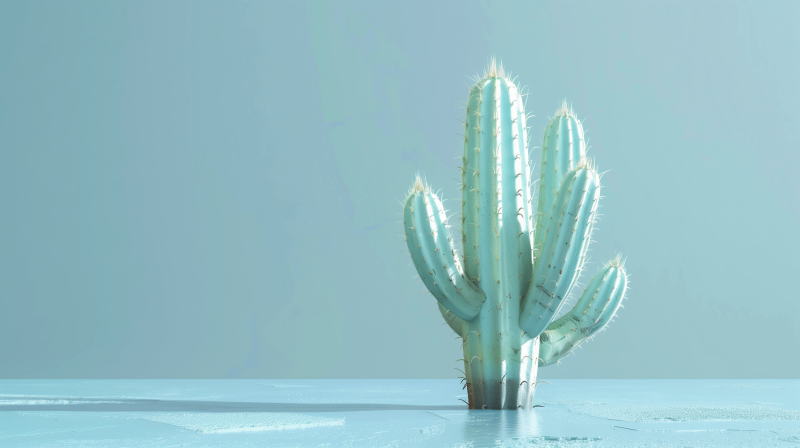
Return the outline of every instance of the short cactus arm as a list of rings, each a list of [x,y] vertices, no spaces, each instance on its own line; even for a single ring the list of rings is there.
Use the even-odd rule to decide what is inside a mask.
[[[486,299],[484,292],[465,277],[463,269],[459,261],[446,227],[446,218],[444,209],[438,197],[422,185],[418,178],[404,206],[404,224],[408,248],[417,271],[427,288],[440,303],[457,317],[464,320],[471,320],[477,315]]]
[[[590,163],[584,160],[580,163],[578,168],[568,173],[560,186],[541,251],[536,260],[532,282],[522,302],[519,320],[520,328],[531,338],[538,336],[550,323],[553,317],[558,311],[577,278],[585,256],[595,217],[600,193],[599,176]]]
[[[540,335],[540,342],[539,367],[546,366],[555,363],[567,355],[588,338],[592,336],[607,325],[619,307],[627,287],[627,276],[623,265],[618,257],[607,264],[592,280],[575,306],[571,311],[549,325],[545,331]]]
[[[558,195],[558,189],[565,175],[575,168],[586,155],[586,151],[583,126],[565,99],[562,106],[556,111],[555,115],[546,128],[543,140],[541,162],[541,174],[539,186],[539,201],[537,209],[535,248],[541,249],[553,207]]]

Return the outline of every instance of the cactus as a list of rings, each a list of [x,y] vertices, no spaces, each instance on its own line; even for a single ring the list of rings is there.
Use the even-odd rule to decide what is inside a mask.
[[[556,363],[607,324],[619,307],[627,286],[627,275],[619,256],[605,265],[591,281],[573,309],[554,321],[585,265],[600,194],[599,174],[587,157],[582,126],[570,108],[562,106],[546,129],[543,145],[537,211],[533,212],[525,109],[518,87],[506,77],[503,68],[492,62],[484,75],[469,91],[462,163],[462,211],[460,224],[464,255],[457,252],[448,230],[446,212],[439,197],[418,176],[404,204],[404,224],[407,245],[419,276],[438,302],[439,310],[447,323],[463,341],[464,386],[468,391],[470,409],[532,409],[538,367]]]

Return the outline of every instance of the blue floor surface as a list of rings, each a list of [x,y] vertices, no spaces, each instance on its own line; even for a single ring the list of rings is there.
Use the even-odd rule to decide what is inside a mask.
[[[800,448],[800,380],[557,380],[539,384],[534,403],[543,406],[527,411],[469,411],[461,400],[468,398],[457,380],[0,380],[0,447],[78,446],[83,447],[297,447],[336,446],[371,447],[585,447],[698,447],[702,446],[741,447],[783,446]]]

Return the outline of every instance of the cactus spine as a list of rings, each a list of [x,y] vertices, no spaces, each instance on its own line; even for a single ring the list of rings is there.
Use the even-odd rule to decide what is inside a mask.
[[[618,257],[605,265],[590,283],[573,310],[552,322],[583,269],[600,195],[599,174],[586,158],[582,124],[564,104],[545,131],[537,212],[533,212],[525,108],[518,88],[493,61],[484,76],[469,91],[462,163],[462,208],[461,219],[463,258],[459,256],[448,233],[446,212],[439,197],[417,177],[404,205],[404,223],[407,244],[415,267],[424,283],[437,300],[444,319],[463,340],[465,381],[471,409],[505,409],[532,408],[538,367],[555,363],[607,324],[620,305],[627,283],[624,267]]]

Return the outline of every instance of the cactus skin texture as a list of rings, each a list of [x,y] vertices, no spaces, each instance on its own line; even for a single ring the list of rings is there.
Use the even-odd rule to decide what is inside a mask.
[[[518,88],[493,61],[483,77],[470,89],[465,127],[462,167],[462,207],[461,220],[463,256],[458,253],[449,234],[447,215],[440,199],[418,176],[404,204],[404,224],[407,245],[419,276],[437,301],[442,316],[463,342],[464,379],[471,409],[532,409],[538,367],[556,363],[605,326],[616,313],[627,287],[627,277],[619,256],[605,265],[593,278],[573,309],[554,321],[584,267],[600,195],[599,174],[586,156],[582,125],[565,103],[547,127],[544,138],[537,210],[533,211],[525,109]]]

